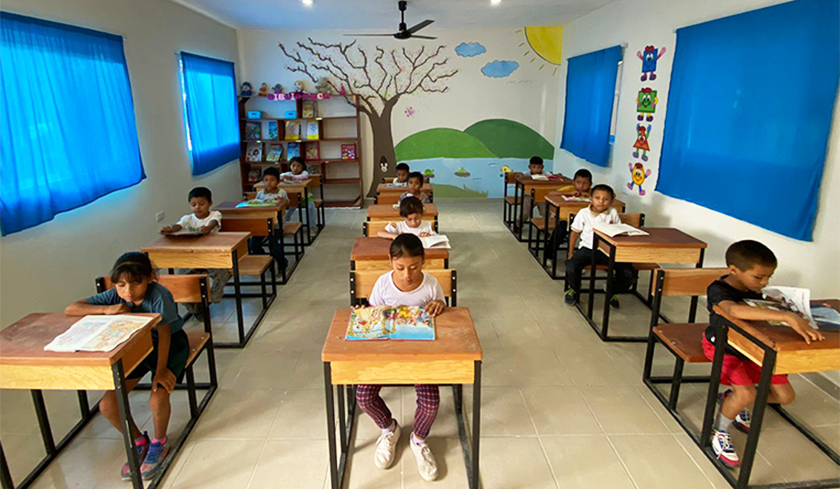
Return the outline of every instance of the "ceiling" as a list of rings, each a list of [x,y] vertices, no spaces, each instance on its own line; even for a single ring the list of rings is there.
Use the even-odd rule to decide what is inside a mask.
[[[313,0],[313,5],[307,7],[298,0],[171,0],[177,3],[197,11],[237,29],[362,30],[396,31],[399,21],[399,12],[396,0]],[[469,28],[538,26],[561,25],[618,0],[502,0],[500,5],[490,6],[490,0],[409,0],[406,15],[406,22],[409,27],[425,19],[435,19],[434,28]]]

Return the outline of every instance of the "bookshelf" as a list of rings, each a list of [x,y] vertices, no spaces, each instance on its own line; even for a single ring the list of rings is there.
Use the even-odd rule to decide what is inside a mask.
[[[310,172],[320,174],[325,186],[323,199],[327,207],[361,207],[364,196],[361,161],[361,114],[359,110],[347,103],[348,99],[355,102],[356,95],[330,94],[330,98],[321,100],[294,100],[272,101],[263,96],[240,97],[238,102],[241,148],[240,161],[242,193],[251,192],[255,183],[252,179],[251,174],[271,166],[277,167],[281,172],[289,171],[288,154],[289,143],[297,144]],[[273,123],[277,123],[277,138],[246,139],[246,125],[259,124],[261,136],[268,136],[268,126]],[[315,118],[283,118],[292,110],[296,116],[302,115],[304,102],[311,102],[315,109]],[[286,125],[289,120],[301,124],[301,137],[286,140]],[[319,139],[306,139],[306,123],[317,123]],[[282,153],[278,161],[268,161],[267,157],[272,145],[281,145]],[[342,145],[355,144],[355,158],[342,159]],[[257,147],[261,148],[261,157],[255,161],[250,161],[248,153]],[[308,150],[317,144],[318,156],[307,158]],[[260,118],[247,118],[248,111],[261,111]]]

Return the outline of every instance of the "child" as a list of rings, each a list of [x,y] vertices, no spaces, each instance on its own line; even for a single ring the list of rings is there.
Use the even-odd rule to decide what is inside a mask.
[[[538,175],[551,176],[551,173],[547,172],[544,173],[544,160],[538,156],[532,156],[529,161],[529,171],[528,176]],[[531,195],[522,195],[522,205],[523,223],[527,223],[532,218],[532,212]],[[545,215],[545,204],[540,202],[537,206],[537,215]]]
[[[305,163],[302,157],[296,156],[290,162],[290,172],[285,172],[280,175],[280,178],[284,180],[303,180],[311,177],[306,169]]]
[[[288,196],[286,192],[278,186],[280,182],[280,176],[279,172],[276,168],[270,167],[264,170],[262,179],[264,186],[256,195],[255,200],[259,201],[280,203],[288,201]],[[249,253],[255,255],[264,254],[265,237],[251,237],[249,240]],[[281,211],[276,228],[283,229],[283,214]],[[281,266],[285,267],[287,263],[282,263]]]
[[[566,262],[566,288],[565,303],[573,306],[577,300],[581,285],[581,276],[583,268],[592,264],[594,227],[595,223],[616,224],[621,223],[617,210],[611,206],[615,197],[613,189],[607,185],[599,184],[592,188],[590,205],[576,215],[571,226],[568,249],[568,258]],[[610,306],[615,309],[619,309],[618,293],[625,292],[630,289],[635,278],[635,272],[631,264],[621,263],[615,263],[614,270],[615,282],[614,286],[615,294],[610,300]],[[608,263],[608,257],[597,251],[596,256],[599,263],[604,264]],[[574,249],[580,237],[580,249]]]
[[[379,278],[375,284],[369,299],[369,306],[399,305],[424,307],[431,316],[437,316],[446,308],[443,289],[434,277],[423,272],[424,260],[424,249],[418,237],[410,234],[403,234],[394,239],[390,247],[390,262],[392,270]],[[438,470],[433,456],[425,441],[438,412],[440,401],[438,386],[417,384],[415,388],[417,395],[417,405],[413,430],[409,444],[415,456],[420,476],[428,482],[437,478]],[[382,385],[357,385],[356,396],[359,407],[370,416],[383,432],[376,442],[374,457],[376,468],[387,469],[394,461],[394,455],[401,431],[399,426],[379,394]]]
[[[165,234],[183,229],[200,232],[206,234],[218,232],[221,226],[222,214],[218,211],[210,211],[212,204],[212,192],[206,187],[196,187],[189,192],[188,199],[193,213],[185,215],[175,224],[171,226],[164,226],[161,230],[161,234]],[[211,280],[211,299],[213,303],[219,303],[223,298],[225,285],[230,279],[232,275],[228,269],[189,269],[180,271],[186,274],[208,274]],[[201,320],[203,312],[200,303],[189,303],[184,305],[197,319]]]
[[[386,228],[378,233],[378,237],[390,239],[394,239],[401,234],[411,234],[421,237],[436,235],[432,227],[431,222],[422,220],[424,208],[422,202],[417,198],[412,196],[404,198],[400,203],[400,216],[404,218],[404,222],[398,222],[394,224],[390,222]]]
[[[428,196],[421,191],[424,181],[424,176],[419,172],[413,172],[408,175],[407,186],[408,190],[400,196],[400,202],[407,197],[413,196],[421,200],[422,204],[427,204],[431,202]]]
[[[711,284],[707,290],[707,304],[711,323],[702,337],[703,351],[707,358],[714,360],[716,328],[723,319],[712,309],[716,305],[733,317],[746,320],[783,321],[792,327],[809,344],[813,341],[823,341],[824,335],[810,327],[809,322],[793,312],[756,308],[743,303],[745,299],[762,299],[761,291],[768,283],[777,266],[777,259],[771,250],[759,242],[747,240],[733,243],[726,252],[725,259],[729,273]],[[725,465],[732,467],[740,465],[740,461],[733,447],[728,430],[731,425],[744,432],[750,432],[750,414],[747,408],[754,402],[756,395],[755,384],[759,383],[761,367],[734,350],[727,347],[724,354],[721,383],[733,387],[718,396],[722,404],[712,432],[712,447],[715,454]],[[791,403],[795,397],[795,392],[785,375],[772,375],[770,394],[767,402],[784,405]]]
[[[540,175],[551,176],[550,172],[544,172],[544,161],[541,157],[537,156],[532,156],[529,161],[529,175]]]
[[[396,177],[393,181],[393,185],[400,186],[407,186],[407,182],[409,177],[410,169],[409,165],[405,163],[399,163],[396,167]]]
[[[150,313],[161,314],[161,321],[152,332],[153,350],[126,378],[127,391],[131,391],[147,373],[151,372],[153,376],[152,388],[149,401],[154,425],[154,439],[150,440],[147,433],[142,433],[131,419],[131,435],[135,441],[142,479],[149,480],[155,477],[169,452],[167,430],[171,411],[170,394],[182,377],[190,351],[188,338],[183,329],[183,320],[179,317],[176,304],[170,291],[155,281],[154,269],[147,255],[140,252],[128,252],[118,258],[109,276],[115,288],[69,305],[64,312],[68,315]],[[121,433],[122,428],[115,391],[111,390],[105,393],[99,404],[100,413]],[[127,462],[121,470],[121,479],[130,480],[130,469]]]
[[[579,197],[589,197],[592,184],[592,176],[591,172],[585,169],[579,169],[574,175],[573,181],[575,189],[572,195]]]

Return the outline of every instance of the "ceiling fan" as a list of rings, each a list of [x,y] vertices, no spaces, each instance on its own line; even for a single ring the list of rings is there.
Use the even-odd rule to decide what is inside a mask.
[[[405,13],[407,5],[407,0],[400,0],[398,3],[398,7],[401,13],[401,20],[398,32],[391,34],[345,34],[345,36],[358,37],[393,37],[399,40],[405,40],[413,38],[431,40],[436,39],[435,37],[415,35],[415,33],[426,27],[434,22],[433,20],[425,20],[409,28],[407,28],[405,21]]]

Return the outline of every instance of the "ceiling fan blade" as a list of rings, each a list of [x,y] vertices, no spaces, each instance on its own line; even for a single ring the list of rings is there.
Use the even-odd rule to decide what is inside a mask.
[[[417,39],[434,40],[438,38],[434,37],[418,35],[413,35],[409,38],[413,39]]]
[[[344,34],[344,36],[357,37],[392,37],[395,35],[393,34]]]
[[[434,20],[429,20],[427,19],[415,25],[408,29],[406,30],[409,32],[413,34],[418,31],[426,27],[434,22]]]

